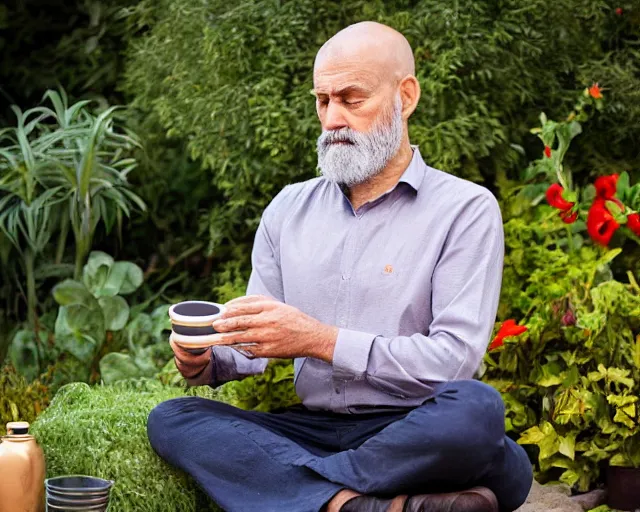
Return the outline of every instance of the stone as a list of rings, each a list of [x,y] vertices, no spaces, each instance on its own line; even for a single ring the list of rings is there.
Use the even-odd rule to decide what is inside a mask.
[[[584,512],[582,506],[570,497],[571,490],[566,485],[554,485],[544,486],[534,481],[532,488],[526,501],[516,512]]]

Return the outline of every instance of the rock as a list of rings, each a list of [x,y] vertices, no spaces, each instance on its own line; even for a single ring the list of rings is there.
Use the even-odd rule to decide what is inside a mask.
[[[564,485],[555,485],[543,486],[534,481],[531,491],[525,503],[515,512],[584,512],[582,506],[570,497],[570,489]]]
[[[595,508],[605,503],[607,496],[606,490],[598,489],[582,494],[574,496],[570,499],[576,503],[580,504],[583,510],[587,511]]]

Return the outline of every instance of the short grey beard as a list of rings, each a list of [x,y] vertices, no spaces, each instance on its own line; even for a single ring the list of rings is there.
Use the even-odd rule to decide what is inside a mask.
[[[318,166],[323,176],[329,180],[349,187],[363,183],[380,173],[397,153],[401,145],[403,133],[402,106],[400,94],[395,99],[390,122],[389,121],[388,109],[379,116],[370,132],[365,133],[346,128],[323,132],[317,140]],[[343,140],[349,143],[335,144]]]

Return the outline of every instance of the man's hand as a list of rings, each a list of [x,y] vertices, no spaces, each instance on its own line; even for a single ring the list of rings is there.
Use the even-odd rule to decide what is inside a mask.
[[[185,350],[182,347],[172,340],[170,340],[170,345],[174,353],[176,367],[185,379],[190,380],[197,378],[198,382],[201,376],[204,384],[208,383],[207,379],[211,376],[199,375],[207,366],[211,359],[210,349],[207,349],[203,354],[194,354]]]
[[[225,304],[227,311],[212,324],[220,334],[215,335],[217,345],[228,345],[242,343],[254,343],[255,345],[242,347],[242,351],[250,353],[253,357],[285,358],[314,357],[331,363],[338,331],[337,327],[327,325],[307,315],[296,308],[266,296],[252,295],[232,300]]]

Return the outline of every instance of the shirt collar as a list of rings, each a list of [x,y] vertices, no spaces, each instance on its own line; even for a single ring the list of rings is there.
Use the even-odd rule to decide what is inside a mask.
[[[404,182],[411,186],[417,193],[424,179],[425,173],[426,165],[421,156],[419,149],[417,145],[412,145],[413,155],[411,162],[400,178],[398,182]]]
[[[424,179],[425,173],[427,168],[426,164],[423,160],[417,145],[412,145],[413,155],[411,162],[399,179],[398,183],[402,182],[406,183],[411,186],[417,193]],[[348,188],[345,184],[340,184],[339,187],[343,194],[348,195]]]

